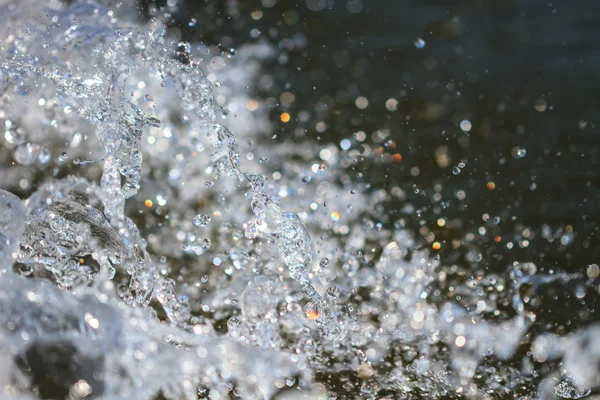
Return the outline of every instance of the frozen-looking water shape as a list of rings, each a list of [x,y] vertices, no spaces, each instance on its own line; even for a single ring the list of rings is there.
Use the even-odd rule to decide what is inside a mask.
[[[593,326],[562,337],[533,330],[537,318],[530,293],[558,281],[562,284],[583,280],[581,275],[540,275],[534,263],[512,263],[503,276],[490,274],[450,281],[442,260],[417,245],[400,220],[392,222],[383,205],[392,198],[403,198],[401,190],[374,190],[348,181],[344,168],[357,157],[350,140],[340,148],[255,143],[249,125],[270,129],[263,118],[242,111],[259,110],[258,101],[247,97],[244,84],[252,80],[259,61],[277,54],[268,45],[250,44],[229,57],[199,45],[176,41],[168,34],[163,15],[176,9],[161,9],[146,26],[136,22],[136,10],[126,2],[47,1],[41,13],[37,0],[1,3],[0,118],[5,129],[0,155],[3,188],[27,193],[25,202],[5,190],[0,190],[0,343],[2,361],[0,381],[4,398],[196,399],[393,398],[482,398],[520,393],[534,398],[553,394],[567,398],[585,395],[598,386],[599,347],[593,338],[598,328]],[[221,104],[227,95],[238,108],[240,119],[223,122]],[[593,268],[575,294],[592,284]],[[269,170],[278,158],[289,160],[276,171]]]

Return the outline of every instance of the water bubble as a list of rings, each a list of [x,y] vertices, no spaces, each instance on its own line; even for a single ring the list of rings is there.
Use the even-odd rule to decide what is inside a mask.
[[[202,213],[195,216],[194,217],[192,221],[193,223],[196,227],[205,227],[209,224],[211,219],[210,216]]]
[[[49,149],[45,147],[44,147],[42,148],[41,148],[38,159],[39,162],[43,164],[48,163],[51,159],[52,154],[51,153]]]
[[[470,121],[468,120],[464,120],[460,122],[460,127],[463,132],[470,132],[472,128],[472,125]]]
[[[357,374],[358,372],[358,376],[362,379],[367,379],[371,377],[375,372],[371,364],[362,364],[358,369]]]
[[[351,145],[351,141],[348,139],[342,139],[340,143],[340,147],[342,150],[346,150],[350,149]]]
[[[514,159],[520,159],[525,157],[527,152],[525,148],[517,146],[511,150],[511,154]]]
[[[305,305],[304,310],[305,313],[308,318],[312,320],[316,320],[319,318],[320,314],[319,309],[314,303],[310,302]]]
[[[594,279],[598,278],[599,275],[600,277],[600,267],[596,264],[589,264],[587,268],[586,273],[589,279]]]
[[[16,264],[16,265],[18,269],[18,273],[23,276],[28,276],[32,274],[35,270],[34,266],[29,264]]]
[[[454,175],[457,175],[461,173],[461,169],[457,166],[455,166],[452,171]]]
[[[211,240],[207,238],[203,238],[201,242],[201,246],[203,250],[207,250],[210,249],[211,245]]]
[[[426,45],[426,43],[422,38],[418,37],[414,42],[414,46],[418,49],[423,49]]]
[[[587,288],[585,286],[581,285],[580,285],[576,287],[575,292],[575,296],[579,299],[581,299],[585,297],[587,292]]]
[[[26,143],[18,146],[15,150],[13,155],[16,162],[23,165],[30,165],[35,163],[40,155],[41,147],[40,145],[32,143]]]
[[[540,98],[541,99],[537,99],[534,104],[534,108],[539,112],[545,112],[548,106],[546,101],[545,100]]]

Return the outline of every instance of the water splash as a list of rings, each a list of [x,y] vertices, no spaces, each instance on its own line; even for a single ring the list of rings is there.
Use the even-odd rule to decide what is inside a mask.
[[[466,278],[421,247],[399,220],[393,222],[384,205],[392,198],[406,199],[401,189],[375,190],[348,177],[346,169],[362,154],[351,147],[364,141],[364,132],[340,146],[261,145],[251,138],[250,118],[267,118],[249,114],[236,120],[221,120],[222,92],[255,111],[260,107],[235,76],[253,73],[251,57],[268,58],[275,53],[268,45],[250,45],[224,57],[202,46],[172,41],[161,16],[142,26],[123,3],[78,1],[71,4],[50,0],[41,14],[33,1],[6,2],[3,6],[1,81],[0,113],[5,130],[0,160],[11,168],[3,172],[3,187],[25,190],[25,201],[4,190],[0,191],[0,343],[3,361],[1,384],[7,398],[48,397],[50,390],[77,397],[126,398],[273,398],[292,398],[299,393],[315,398],[458,397],[478,398],[521,394],[533,397],[549,393],[577,399],[597,387],[598,350],[592,340],[596,327],[584,328],[567,336],[536,332],[532,296],[541,286],[582,280],[582,275],[540,274],[532,263],[514,263],[506,274]],[[68,373],[54,377],[50,388],[41,377],[45,369],[57,369],[48,353],[67,358]],[[546,371],[531,365],[549,363]],[[561,369],[551,364],[563,359]]]

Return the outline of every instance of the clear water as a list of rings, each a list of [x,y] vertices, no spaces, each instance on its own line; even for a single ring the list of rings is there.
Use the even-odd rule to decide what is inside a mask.
[[[137,21],[135,7],[120,3],[99,4],[89,1],[39,3],[32,1],[2,2],[0,118],[3,124],[1,187],[28,193],[24,201],[6,190],[0,191],[0,333],[3,398],[209,399],[241,399],[544,398],[581,398],[599,386],[600,345],[594,341],[598,327],[594,324],[564,335],[538,323],[534,302],[547,285],[572,285],[575,298],[582,300],[600,274],[595,264],[577,273],[540,273],[535,263],[514,261],[504,273],[480,273],[469,276],[443,264],[433,242],[432,250],[418,245],[413,234],[387,213],[385,204],[407,198],[401,188],[370,190],[369,184],[349,176],[346,171],[365,153],[361,132],[335,146],[258,143],[251,138],[254,128],[270,134],[268,106],[248,97],[245,84],[255,79],[261,61],[277,54],[268,44],[250,44],[232,53],[180,42],[167,31],[162,10],[146,25]],[[271,156],[288,161],[272,172]],[[454,166],[454,175],[470,167],[463,161]],[[221,109],[222,97],[229,96],[229,110]],[[386,132],[375,132],[377,142],[385,142]],[[515,157],[525,157],[525,151],[517,148]],[[475,263],[482,254],[469,254]]]

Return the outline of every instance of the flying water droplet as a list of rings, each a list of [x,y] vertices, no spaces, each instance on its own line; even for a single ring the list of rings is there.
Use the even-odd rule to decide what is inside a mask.
[[[327,293],[330,297],[334,298],[338,298],[339,297],[341,293],[340,289],[337,286],[333,286],[327,289]]]
[[[14,158],[16,162],[22,165],[31,165],[35,163],[40,155],[41,147],[40,145],[32,143],[25,143],[17,147],[14,152]]]
[[[203,250],[207,250],[210,249],[211,245],[211,243],[210,239],[206,238],[203,238],[201,242],[201,246]]]
[[[310,302],[305,305],[304,310],[305,313],[308,318],[312,320],[316,320],[320,317],[320,313],[318,308],[314,303]]]
[[[426,45],[426,43],[422,38],[418,37],[414,42],[414,46],[418,49],[423,49]]]
[[[193,219],[193,224],[197,227],[205,227],[209,224],[211,219],[209,215],[203,214],[197,214]]]

